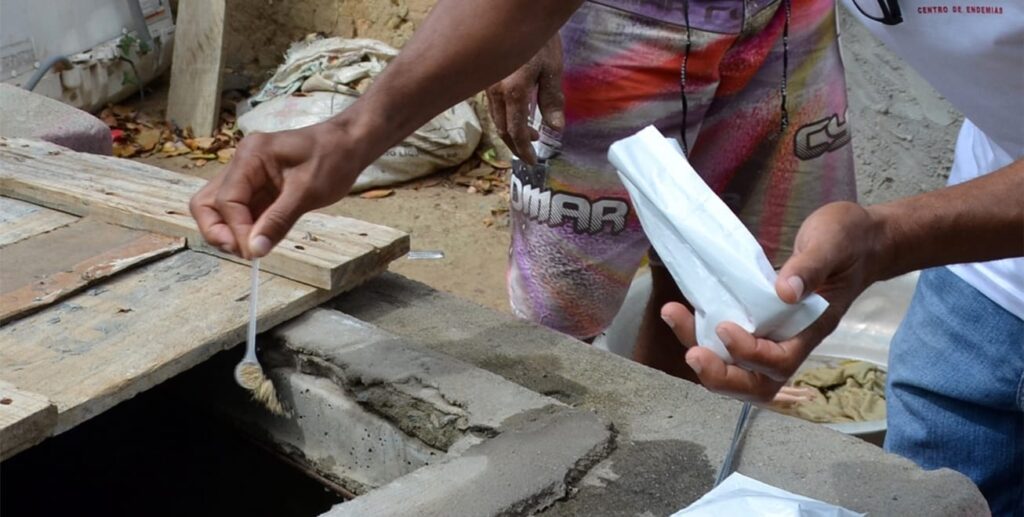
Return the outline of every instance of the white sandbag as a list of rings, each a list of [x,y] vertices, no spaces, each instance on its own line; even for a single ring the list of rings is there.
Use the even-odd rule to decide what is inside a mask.
[[[729,320],[757,336],[779,341],[793,337],[812,323],[826,310],[829,303],[814,293],[797,304],[789,305],[779,299],[774,287],[777,276],[756,240],[736,216],[691,167],[675,140],[667,139],[652,125],[629,138],[618,141],[610,147],[608,156],[628,190],[642,225],[652,245],[695,310],[697,343],[709,348],[729,363],[733,360],[714,331],[718,324]]]
[[[398,52],[380,41],[360,39],[328,38],[324,39],[308,39],[293,45],[286,57],[286,61],[249,102],[248,109],[238,117],[238,128],[245,134],[256,132],[273,132],[304,127],[326,120],[350,106]],[[481,138],[481,125],[472,107],[466,102],[462,102],[437,116],[404,140],[390,149],[359,176],[353,187],[352,192],[404,182],[462,163],[473,154]],[[302,92],[301,97],[292,94]]]

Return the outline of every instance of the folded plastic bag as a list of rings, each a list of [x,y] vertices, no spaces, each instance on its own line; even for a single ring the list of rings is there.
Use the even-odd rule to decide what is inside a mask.
[[[716,325],[729,320],[757,336],[779,341],[791,338],[811,324],[826,310],[828,303],[815,293],[796,304],[787,304],[778,298],[774,286],[777,276],[753,235],[690,166],[676,141],[667,139],[652,125],[628,138],[616,142],[610,147],[608,156],[626,187],[648,238],[688,301],[694,306],[697,344],[710,348],[726,362],[733,361],[715,332]]]
[[[862,517],[866,514],[857,513],[840,507],[802,496],[772,486],[734,472],[719,485],[688,507],[675,513],[672,517],[766,516],[777,517]]]

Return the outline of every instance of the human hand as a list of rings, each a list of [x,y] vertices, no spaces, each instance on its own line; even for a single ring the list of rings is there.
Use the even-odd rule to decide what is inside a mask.
[[[269,134],[257,133],[242,138],[234,157],[226,168],[192,197],[190,210],[205,240],[211,245],[229,253],[248,259],[264,256],[280,241],[303,214],[339,200],[348,193],[362,167],[355,164],[354,154],[346,151],[354,148],[352,140],[344,131],[330,124],[319,124],[303,128]]]
[[[854,299],[878,278],[885,243],[884,226],[873,212],[854,203],[838,202],[829,204],[812,213],[801,226],[796,239],[794,254],[781,268],[775,287],[780,299],[788,303],[797,303],[806,293],[815,292],[829,301],[829,308],[813,324],[793,338],[781,342],[755,337],[732,322],[721,323],[716,330],[736,364],[727,364],[708,348],[693,346],[695,339],[693,314],[680,303],[667,303],[660,312],[687,350],[685,357],[687,363],[697,374],[702,384],[710,390],[757,402],[771,401],[816,346],[834,330]]]
[[[531,60],[500,82],[486,89],[491,115],[502,139],[514,154],[530,164],[536,164],[536,159],[531,142],[539,138],[537,131],[529,126],[533,93],[536,89],[538,106],[544,121],[554,129],[561,130],[564,126],[564,98],[561,86],[562,66],[561,38],[556,33]]]

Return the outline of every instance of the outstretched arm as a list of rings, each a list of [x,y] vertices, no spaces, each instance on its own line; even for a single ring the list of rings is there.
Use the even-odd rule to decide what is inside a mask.
[[[505,77],[537,52],[579,6],[583,0],[441,0],[415,35],[361,99],[331,120],[301,129],[270,134],[254,134],[243,139],[231,164],[193,198],[190,208],[205,239],[214,246],[246,258],[266,255],[305,212],[331,204],[346,195],[360,172],[401,139],[444,110]]]

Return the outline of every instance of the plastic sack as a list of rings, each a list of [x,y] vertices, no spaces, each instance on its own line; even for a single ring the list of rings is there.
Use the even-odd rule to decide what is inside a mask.
[[[731,321],[755,335],[779,341],[791,338],[806,328],[826,310],[828,303],[815,293],[796,304],[787,304],[778,298],[774,286],[777,276],[753,235],[690,166],[677,142],[666,138],[652,125],[630,137],[616,142],[610,147],[608,155],[629,193],[646,234],[688,301],[694,306],[697,343],[711,349],[726,362],[733,361],[714,330],[721,322]]]
[[[675,513],[672,517],[768,516],[775,517],[862,517],[866,514],[857,513],[844,508],[788,492],[734,472],[720,484],[688,507]]]
[[[238,117],[238,128],[245,134],[256,132],[273,132],[304,127],[329,119],[352,104],[397,53],[394,49],[376,40],[333,38],[322,39],[309,38],[293,45],[286,56],[286,61],[248,103],[248,109]],[[474,110],[467,102],[461,102],[436,117],[388,151],[360,174],[352,188],[353,192],[408,181],[462,163],[471,156],[480,141],[482,129]]]

